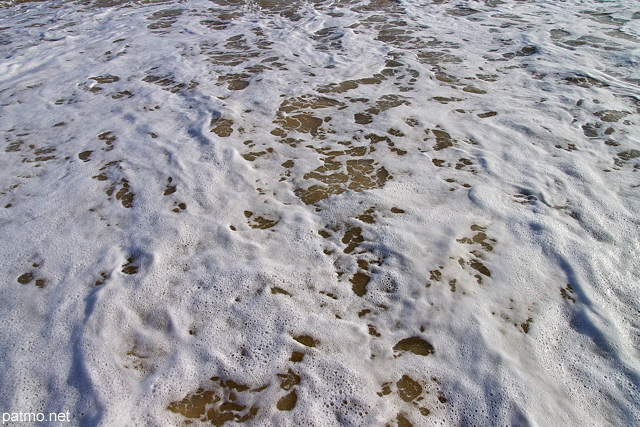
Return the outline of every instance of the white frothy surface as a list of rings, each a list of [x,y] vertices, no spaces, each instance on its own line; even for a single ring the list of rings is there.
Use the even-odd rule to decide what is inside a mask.
[[[640,425],[640,216],[640,14],[637,1],[455,0],[146,1],[90,0],[53,2],[0,1],[0,325],[0,412],[70,412],[74,425],[136,425],[233,424],[293,426],[384,425]]]

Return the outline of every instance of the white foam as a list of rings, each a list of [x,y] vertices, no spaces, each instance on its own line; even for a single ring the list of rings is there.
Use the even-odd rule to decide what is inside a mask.
[[[402,425],[403,418],[416,425],[576,425],[632,425],[640,423],[638,343],[639,197],[638,13],[632,0],[615,3],[530,1],[440,2],[350,0],[281,2],[259,0],[243,2],[192,0],[188,2],[68,2],[61,4],[0,2],[0,232],[5,244],[0,247],[0,361],[0,412],[70,412],[73,423],[84,425],[169,425],[212,420],[187,418],[174,405],[202,389],[217,392],[236,421],[258,407],[250,422],[259,425]],[[426,356],[393,347],[413,336],[429,342],[435,352]],[[335,193],[316,202],[303,193],[313,184]],[[282,397],[294,391],[298,399],[293,410],[282,410]],[[296,385],[282,385],[290,370],[300,379]],[[305,353],[301,361],[291,361],[293,352]]]

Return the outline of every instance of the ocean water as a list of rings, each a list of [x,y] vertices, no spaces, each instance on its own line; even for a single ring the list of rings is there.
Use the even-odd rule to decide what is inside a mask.
[[[210,0],[156,1],[85,0],[81,1],[0,1],[0,413],[70,413],[70,421],[51,425],[152,426],[168,425],[345,426],[631,426],[640,424],[640,12],[638,1],[456,0]],[[9,425],[45,425],[19,421]]]

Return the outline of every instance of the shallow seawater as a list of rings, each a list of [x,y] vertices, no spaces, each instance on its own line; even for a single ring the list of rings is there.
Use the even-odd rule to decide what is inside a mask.
[[[640,14],[635,1],[449,0],[73,0],[50,2],[0,1],[0,302],[0,413],[67,412],[73,425],[273,425],[352,426],[503,425],[640,425],[640,288],[640,79]]]

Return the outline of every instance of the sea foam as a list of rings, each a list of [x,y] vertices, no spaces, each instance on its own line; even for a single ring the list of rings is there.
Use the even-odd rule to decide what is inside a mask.
[[[0,307],[0,413],[70,412],[72,423],[82,425],[163,425],[245,423],[252,425],[639,425],[639,302],[639,66],[640,18],[635,1],[538,1],[236,0],[142,1],[99,0],[54,2],[0,1],[0,236]]]

